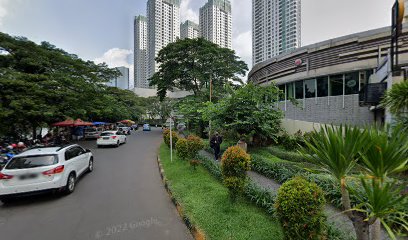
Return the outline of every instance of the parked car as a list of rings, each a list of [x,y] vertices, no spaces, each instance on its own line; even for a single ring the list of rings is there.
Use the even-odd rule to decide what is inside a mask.
[[[0,200],[4,203],[10,202],[14,198],[18,196],[32,195],[50,191],[63,191],[68,194],[73,193],[79,176],[87,172],[92,172],[94,167],[94,161],[92,153],[89,149],[85,149],[76,144],[72,144],[60,147],[44,147],[31,149],[17,155],[10,160],[0,172]]]
[[[119,147],[120,144],[122,144],[126,143],[126,135],[121,131],[106,131],[101,133],[97,140],[97,147],[106,146],[114,146]]]
[[[85,128],[84,131],[84,139],[97,139],[99,135],[103,132],[103,128],[97,127],[99,128]]]
[[[149,124],[144,124],[143,127],[143,131],[151,131],[151,128]]]
[[[118,127],[118,129],[117,130],[122,132],[126,135],[131,135],[131,128],[129,127]]]

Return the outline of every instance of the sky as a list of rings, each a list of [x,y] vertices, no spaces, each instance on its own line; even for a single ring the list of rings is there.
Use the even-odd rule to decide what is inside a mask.
[[[124,66],[130,67],[133,73],[133,22],[134,16],[146,14],[146,6],[147,0],[0,0],[0,31],[17,36],[24,36],[36,42],[47,41],[68,52],[73,53],[86,60],[92,60],[98,63],[105,62],[111,67]],[[302,0],[302,6],[301,45],[303,46],[333,38],[345,35],[390,25],[393,0]],[[232,0],[233,50],[252,68],[252,36],[251,29],[252,13],[251,0]],[[198,23],[198,16],[199,8],[207,2],[207,0],[181,0],[181,21],[192,20]]]

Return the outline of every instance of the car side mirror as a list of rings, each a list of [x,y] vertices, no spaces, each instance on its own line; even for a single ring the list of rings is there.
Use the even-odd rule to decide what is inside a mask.
[[[92,151],[90,149],[86,149],[86,153],[90,153]]]

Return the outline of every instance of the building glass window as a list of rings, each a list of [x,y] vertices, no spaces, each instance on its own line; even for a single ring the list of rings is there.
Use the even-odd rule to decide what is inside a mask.
[[[278,87],[281,92],[281,94],[279,96],[279,101],[284,101],[285,99],[285,85],[279,85]]]
[[[317,80],[317,96],[320,97],[324,97],[328,96],[328,77],[326,76],[322,77],[319,77],[315,80]]]
[[[294,83],[289,83],[287,84],[286,85],[287,90],[286,95],[288,100],[291,99],[295,98],[294,97]]]
[[[345,74],[345,95],[358,94],[359,88],[359,72],[352,72],[354,73],[349,73]]]
[[[315,96],[316,90],[315,79],[311,79],[309,80],[305,80],[305,98],[314,98]]]
[[[330,77],[330,89],[329,96],[336,96],[343,95],[343,75],[333,75],[331,76]]]
[[[295,82],[295,95],[296,99],[302,99],[304,98],[303,93],[304,95],[303,88],[303,81],[299,81]]]

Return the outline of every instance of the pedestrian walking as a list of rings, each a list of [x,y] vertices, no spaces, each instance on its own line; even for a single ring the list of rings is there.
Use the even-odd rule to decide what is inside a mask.
[[[211,138],[210,143],[210,147],[214,150],[215,160],[218,160],[220,152],[220,146],[222,143],[222,138],[217,131],[216,133],[215,131],[215,135]]]

